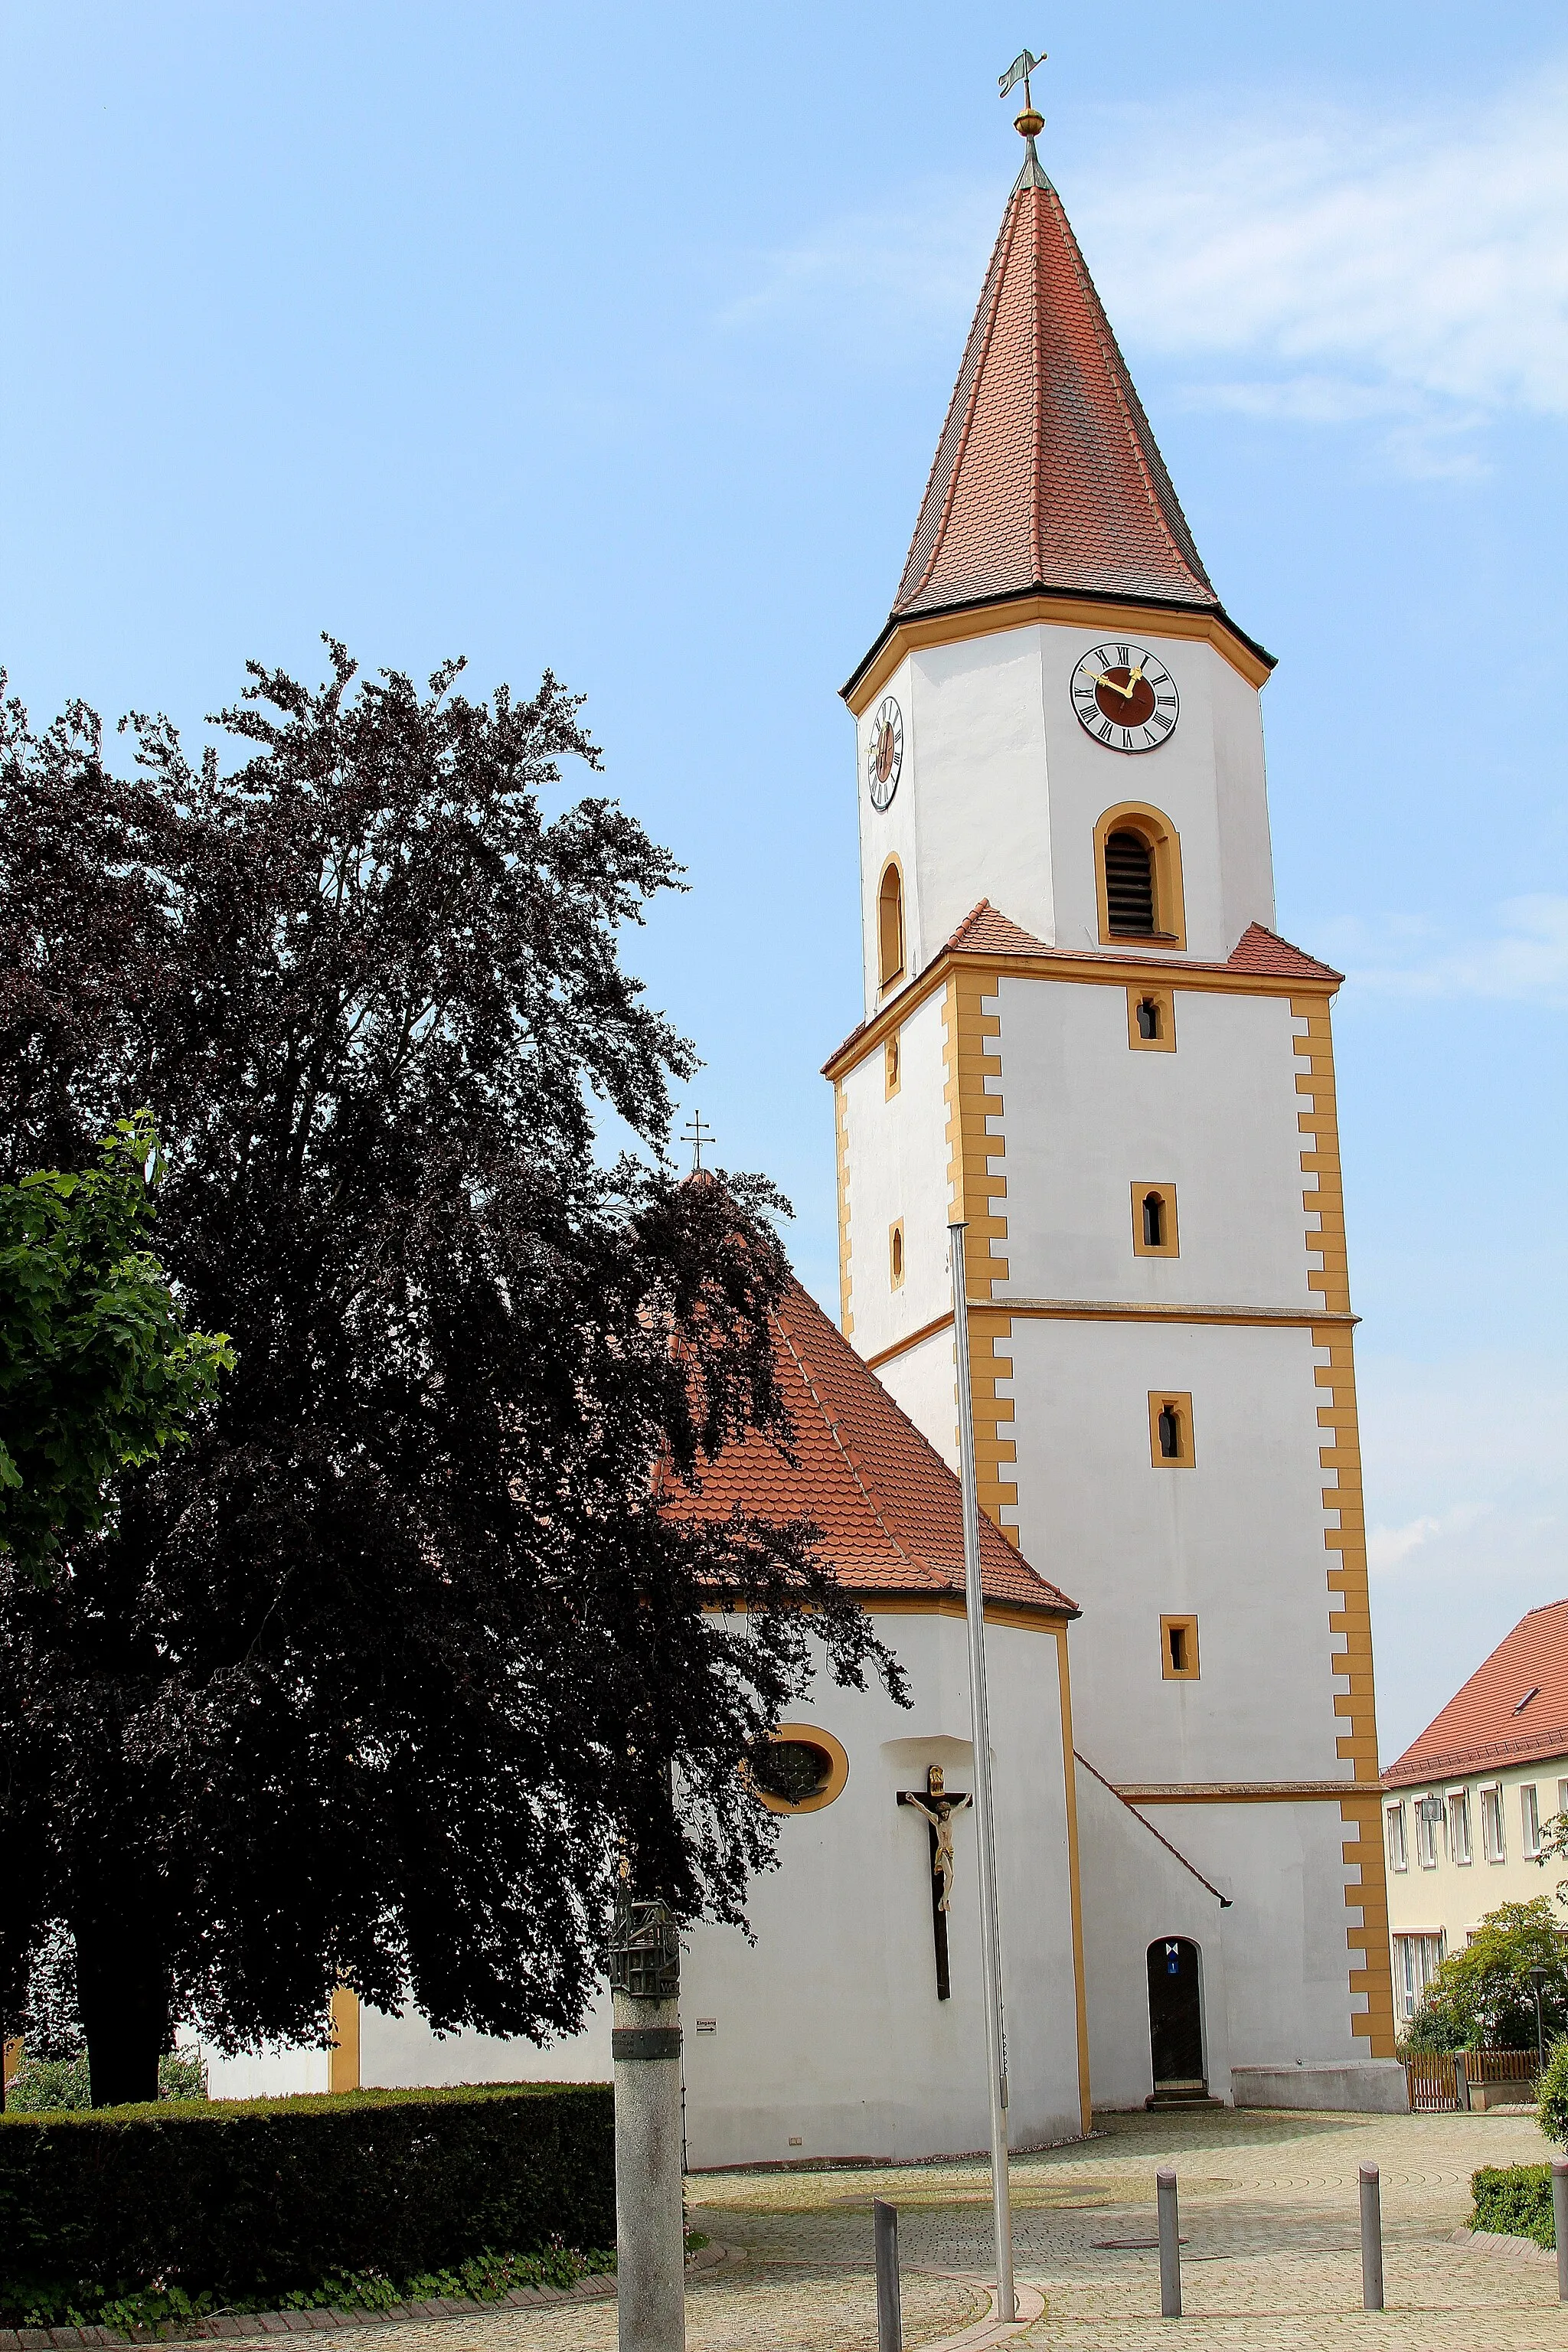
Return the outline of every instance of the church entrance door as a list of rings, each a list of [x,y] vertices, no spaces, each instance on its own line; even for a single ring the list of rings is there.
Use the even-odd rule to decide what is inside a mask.
[[[1149,1946],[1147,1956],[1153,2095],[1159,2101],[1206,2098],[1198,1948],[1186,1937],[1160,1938]]]

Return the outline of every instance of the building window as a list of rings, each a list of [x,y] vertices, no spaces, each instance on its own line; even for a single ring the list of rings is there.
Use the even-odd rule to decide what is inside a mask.
[[[1448,1792],[1447,1802],[1448,1849],[1451,1858],[1457,1865],[1467,1866],[1472,1862],[1472,1853],[1468,1792],[1465,1790]]]
[[[1163,1616],[1161,1620],[1163,1674],[1164,1679],[1187,1680],[1200,1678],[1197,1617],[1189,1616]]]
[[[889,1227],[889,1267],[891,1286],[896,1289],[903,1285],[905,1264],[905,1251],[903,1220],[900,1219]]]
[[[881,876],[878,904],[879,984],[884,990],[903,977],[905,969],[905,922],[901,875],[896,861],[889,860]]]
[[[1388,1860],[1390,1868],[1396,1873],[1407,1872],[1408,1866],[1405,1807],[1402,1801],[1385,1808]]]
[[[1136,1255],[1173,1257],[1179,1254],[1175,1187],[1169,1183],[1140,1181],[1131,1186],[1134,1249]]]
[[[1394,1934],[1393,1944],[1395,2000],[1402,2022],[1411,2021],[1441,1961],[1443,1938],[1440,1933]]]
[[[772,1739],[758,1744],[742,1770],[752,1791],[768,1810],[783,1815],[819,1811],[836,1800],[847,1783],[849,1769],[847,1750],[833,1735],[815,1726],[781,1722]]]
[[[1537,1859],[1542,1852],[1542,1844],[1536,1785],[1525,1784],[1521,1789],[1521,1853],[1526,1859]]]
[[[1129,1044],[1134,1050],[1171,1052],[1176,1049],[1173,992],[1163,988],[1132,985],[1127,990]]]
[[[1438,1847],[1444,1819],[1442,1800],[1430,1794],[1415,1800],[1414,1807],[1416,1858],[1421,1869],[1436,1868],[1438,1861]]]
[[[1185,945],[1179,842],[1173,828],[1161,812],[1141,803],[1123,803],[1104,813],[1095,829],[1097,894],[1101,944],[1143,940],[1170,949]]]
[[[1194,1466],[1195,1459],[1193,1442],[1191,1394],[1155,1391],[1149,1394],[1149,1411],[1152,1460],[1155,1466]]]
[[[1500,1863],[1506,1860],[1506,1843],[1502,1790],[1500,1784],[1482,1788],[1479,1793],[1483,1853],[1488,1863]]]
[[[887,1041],[885,1051],[885,1098],[889,1098],[900,1090],[901,1080],[900,1049],[899,1037],[895,1034]]]

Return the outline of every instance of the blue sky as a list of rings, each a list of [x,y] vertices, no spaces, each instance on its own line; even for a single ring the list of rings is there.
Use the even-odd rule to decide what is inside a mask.
[[[888,608],[1017,147],[994,79],[1025,41],[1048,47],[1043,146],[1139,382],[1209,569],[1231,611],[1282,658],[1265,698],[1281,929],[1350,970],[1336,1024],[1385,1757],[1396,1753],[1524,1608],[1568,1594],[1563,1036],[1568,1030],[1568,22],[1550,5],[1153,8],[1117,15],[905,5],[826,7],[288,5],[0,5],[0,239],[8,302],[0,368],[0,661],[37,714],[79,692],[107,713],[161,705],[195,735],[253,655],[312,669],[327,626],[374,667],[468,654],[476,688],[553,669],[585,694],[614,789],[687,862],[690,895],[660,909],[630,956],[708,1060],[694,1091],[730,1164],[766,1167],[794,1198],[802,1275],[834,1302],[832,1129],[819,1062],[858,1016],[854,784],[849,724],[835,694]]]

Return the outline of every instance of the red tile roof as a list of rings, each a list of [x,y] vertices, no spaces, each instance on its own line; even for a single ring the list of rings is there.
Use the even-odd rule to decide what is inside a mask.
[[[1382,1775],[1384,1788],[1405,1787],[1509,1764],[1568,1756],[1568,1599],[1531,1612],[1510,1633],[1405,1752]]]
[[[1219,609],[1163,462],[1058,194],[1033,155],[1013,192],[989,267],[894,606],[893,620],[1041,588]]]
[[[1311,957],[1256,921],[1250,925],[1226,961],[1226,970],[1272,977],[1328,979],[1342,983],[1344,974]]]
[[[701,1473],[701,1492],[674,1506],[703,1519],[726,1517],[734,1507],[776,1519],[806,1515],[822,1529],[822,1552],[845,1587],[862,1596],[919,1593],[962,1594],[964,1581],[962,1503],[960,1483],[868,1368],[799,1285],[792,1282],[774,1319],[776,1360],[793,1423],[793,1467],[772,1444],[756,1433],[729,1446]],[[986,1599],[1058,1615],[1079,1613],[1074,1603],[1036,1571],[982,1514],[982,1573]]]
[[[1224,964],[1177,956],[1140,954],[1135,939],[1113,949],[1053,948],[1021,929],[983,898],[957,927],[937,953],[962,953],[1000,958],[1011,957],[1141,965],[1147,971],[1167,972],[1177,986],[1182,973],[1227,971],[1263,978],[1327,981],[1338,986],[1345,976],[1256,922],[1251,924]],[[862,1021],[829,1057],[825,1066],[828,1071],[872,1023]]]

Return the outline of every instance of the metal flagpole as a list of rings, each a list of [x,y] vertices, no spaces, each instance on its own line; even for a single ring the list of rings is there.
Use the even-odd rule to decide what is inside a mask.
[[[994,1834],[979,1529],[971,1384],[963,1221],[949,1223],[954,1322],[963,1521],[966,1612],[988,2069],[991,2156],[999,2320],[1011,2323],[1016,2317],[1008,2161],[1006,2062]]]

